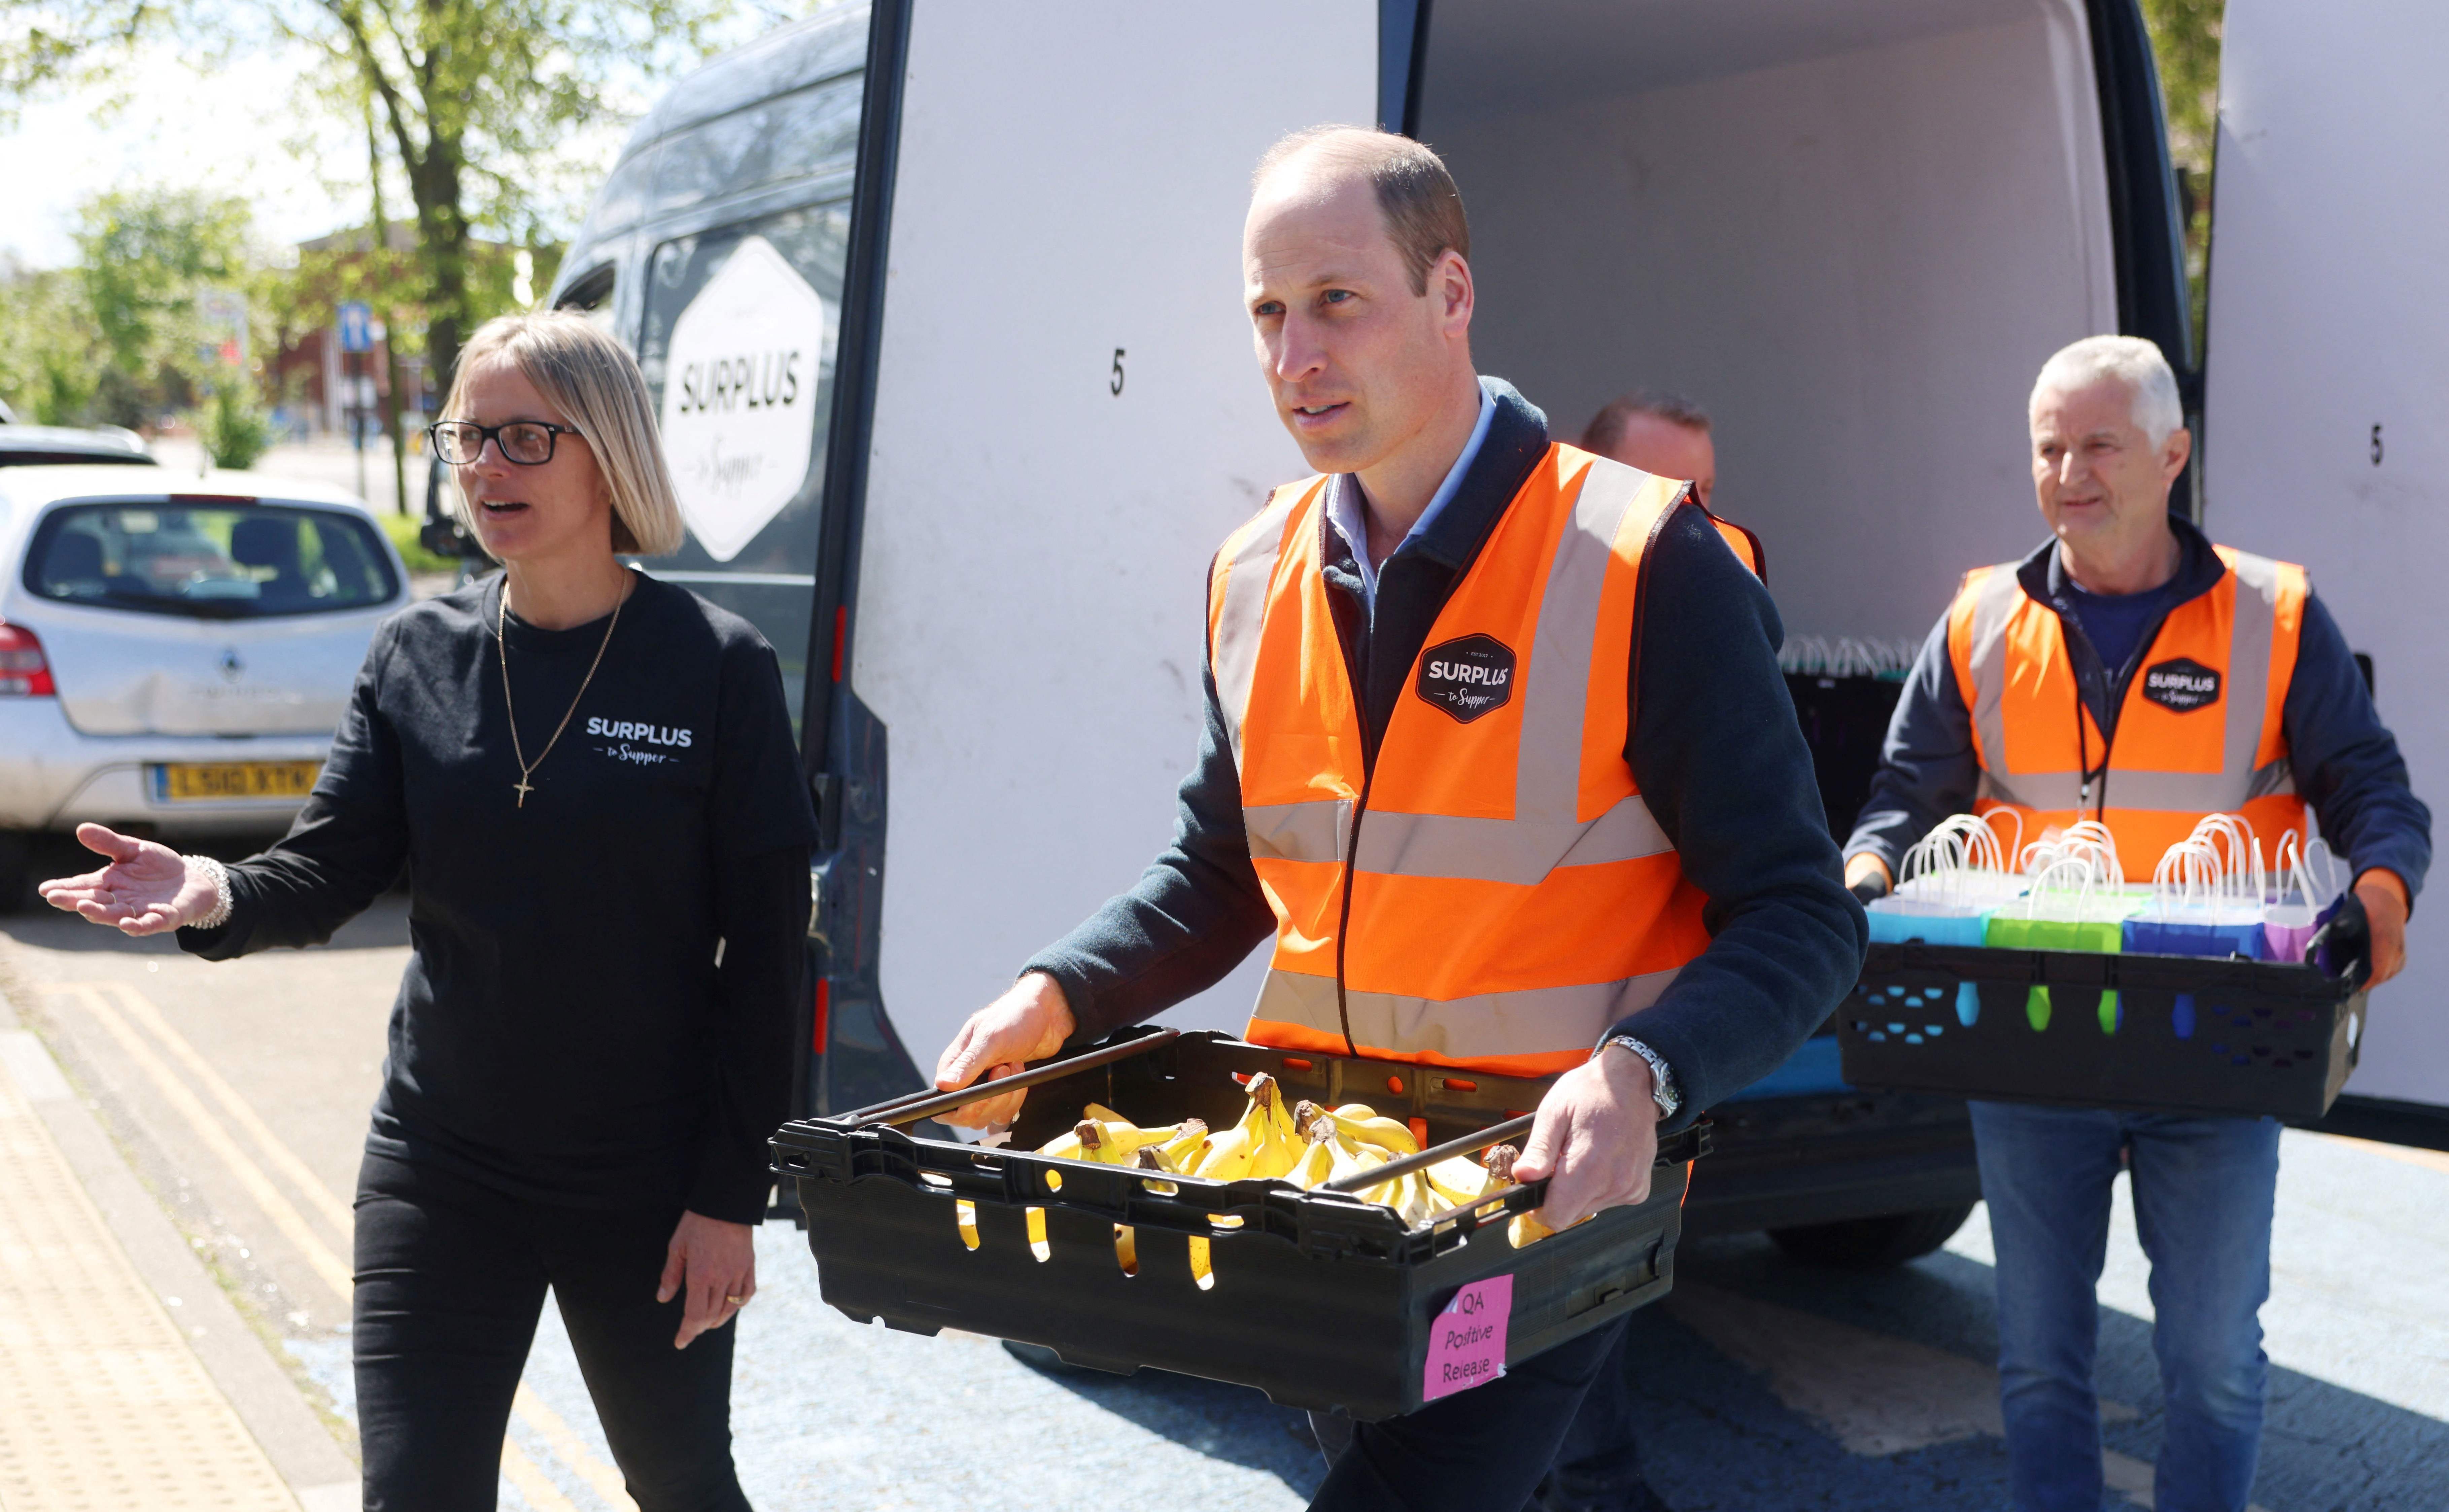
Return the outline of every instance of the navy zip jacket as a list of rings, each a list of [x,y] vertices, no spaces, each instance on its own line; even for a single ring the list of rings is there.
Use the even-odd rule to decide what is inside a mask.
[[[1698,508],[1678,508],[1647,555],[1628,697],[1638,691],[1626,753],[1645,799],[1709,903],[1705,917],[1713,940],[1653,1005],[1617,1026],[1648,1043],[1669,1066],[1684,1105],[1667,1132],[1775,1069],[1826,1017],[1857,980],[1867,939],[1863,911],[1844,890],[1811,764],[1775,655],[1784,631],[1770,598]],[[1149,1017],[1216,984],[1276,929],[1249,859],[1239,784],[1211,668],[1205,679],[1205,725],[1197,767],[1181,786],[1175,839],[1132,888],[1027,965],[1061,984],[1085,1042]],[[1497,403],[1489,433],[1448,505],[1380,566],[1373,622],[1350,551],[1325,570],[1344,651],[1362,705],[1365,753],[1371,761],[1437,616],[1550,443],[1545,416],[1507,385],[1489,379]]]
[[[2398,874],[2413,898],[2421,886],[2431,854],[2428,808],[2411,792],[2407,772],[2391,733],[2383,726],[2343,635],[2319,596],[2307,594],[2294,672],[2283,706],[2283,724],[2296,791],[2311,809],[2333,851],[2348,860],[2356,876],[2378,867]],[[1943,614],[1925,641],[1892,718],[1880,767],[1845,854],[1876,854],[1895,876],[1905,852],[1943,818],[1972,809],[1978,772],[1968,712],[1956,679],[1947,644],[1948,617]],[[2129,681],[2169,611],[2211,590],[2226,570],[2207,537],[2189,521],[2170,516],[2182,552],[2179,569],[2123,666],[2109,669],[2082,625],[2081,602],[2064,571],[2054,539],[2034,551],[2016,569],[2024,592],[2060,614],[2080,695],[2101,731],[2112,735]]]

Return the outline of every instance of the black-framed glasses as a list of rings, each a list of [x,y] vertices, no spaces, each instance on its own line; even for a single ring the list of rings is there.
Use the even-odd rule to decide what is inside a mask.
[[[540,466],[552,460],[558,434],[581,435],[575,428],[536,421],[515,421],[490,427],[467,421],[442,421],[427,427],[427,434],[438,459],[451,466],[466,466],[476,462],[490,438],[505,460],[518,465]]]

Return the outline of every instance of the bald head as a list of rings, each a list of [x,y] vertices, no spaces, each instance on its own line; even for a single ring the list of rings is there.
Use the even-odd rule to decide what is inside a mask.
[[[1459,192],[1441,160],[1428,146],[1386,131],[1347,125],[1321,125],[1284,136],[1261,159],[1253,175],[1253,202],[1264,198],[1322,200],[1356,180],[1366,183],[1383,220],[1385,232],[1404,261],[1413,295],[1426,295],[1431,269],[1447,250],[1468,261],[1469,229]]]

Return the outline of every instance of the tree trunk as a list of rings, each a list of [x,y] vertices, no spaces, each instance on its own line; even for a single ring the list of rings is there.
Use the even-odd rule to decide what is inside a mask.
[[[396,353],[395,309],[387,298],[379,315],[385,328],[384,352],[385,385],[384,418],[391,438],[395,485],[395,512],[405,515],[411,513],[406,487],[406,431],[401,423],[400,374]],[[381,182],[382,160],[370,100],[364,115],[369,157],[374,247],[372,257],[375,267],[384,270],[383,287],[390,288],[388,222]]]
[[[460,143],[438,135],[430,139],[421,161],[410,165],[410,180],[418,214],[418,239],[429,272],[427,351],[431,375],[438,390],[447,394],[462,343],[473,323],[468,283],[468,223],[461,208]]]

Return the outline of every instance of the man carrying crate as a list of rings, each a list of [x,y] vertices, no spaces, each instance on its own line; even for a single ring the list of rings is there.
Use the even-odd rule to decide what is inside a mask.
[[[1946,815],[2012,813],[2027,842],[2088,817],[2109,826],[2130,880],[2149,881],[2163,852],[2208,813],[2241,813],[2266,847],[2304,826],[2307,806],[2353,870],[2353,892],[2371,920],[2374,984],[2401,967],[2407,912],[2430,861],[2429,818],[2341,634],[2300,567],[2214,545],[2167,505],[2191,450],[2173,374],[2156,345],[2134,337],[2096,336],[2067,346],[2042,368],[2030,402],[2033,478],[2053,540],[2021,562],[1974,570],[1926,641],[1889,726],[1881,768],[1847,849],[1847,882],[1866,900],[1887,892],[1904,852]],[[2103,1493],[2100,1429],[2092,1379],[2096,1306],[2114,1175],[2130,1166],[2138,1231],[2149,1257],[2167,1416],[2153,1503],[2166,1512],[2243,1512],[2257,1465],[2266,1370],[2257,1311],[2266,1296],[2280,1127],[2274,1120],[2142,1114],[1975,1101],[1972,1108],[1996,1259],[2003,1409],[2017,1512],[2098,1512]]]
[[[1261,162],[1244,239],[1244,303],[1278,413],[1320,475],[1283,488],[1218,551],[1207,584],[1206,726],[1197,767],[1181,788],[1176,837],[1131,890],[1027,965],[1014,987],[971,1019],[939,1060],[937,1085],[955,1089],[1151,1016],[1212,985],[1272,934],[1272,965],[1246,1033],[1261,1044],[1555,1078],[1514,1173],[1551,1181],[1542,1216],[1555,1228],[1648,1196],[1658,1136],[1776,1067],[1825,1017],[1857,978],[1866,937],[1860,906],[1848,895],[1775,655],[1782,630],[1768,596],[1682,486],[1551,442],[1542,412],[1472,365],[1468,224],[1445,165],[1417,143],[1374,130],[1323,127],[1285,139]],[[1407,1417],[1358,1427],[1314,1506],[1512,1511],[1529,1502],[1591,1382],[1623,1334],[1619,1319]],[[951,1117],[967,1126],[1009,1123],[1022,1095],[985,1096]]]

